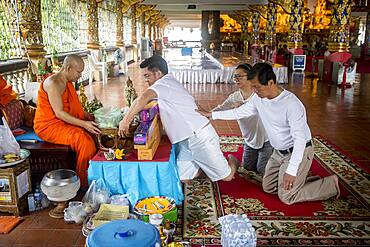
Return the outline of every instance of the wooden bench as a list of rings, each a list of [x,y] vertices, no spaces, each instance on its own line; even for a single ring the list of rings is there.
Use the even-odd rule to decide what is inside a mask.
[[[31,181],[34,186],[38,183],[40,183],[44,175],[48,172],[57,169],[68,169],[75,170],[75,154],[69,146],[63,145],[54,144],[46,142],[29,143],[19,142],[21,147],[29,150],[31,154],[29,158],[30,169],[31,173]]]
[[[24,148],[29,150],[31,154],[29,158],[32,185],[34,186],[38,183],[40,183],[44,175],[48,172],[57,169],[70,169],[74,170],[75,166],[74,164],[75,158],[75,154],[69,146],[63,145],[54,144],[40,141],[35,143],[25,142],[19,141],[20,147]],[[10,114],[6,108],[2,108],[0,111],[0,118],[4,113],[8,117],[6,118],[19,117],[19,114]],[[25,111],[25,107],[27,103],[21,100],[24,108],[16,107],[19,112],[21,108],[24,114]],[[18,126],[15,128],[27,129],[33,131],[28,127],[16,125]],[[22,113],[23,119],[23,126],[26,122],[25,115]],[[12,118],[7,121],[11,122]]]

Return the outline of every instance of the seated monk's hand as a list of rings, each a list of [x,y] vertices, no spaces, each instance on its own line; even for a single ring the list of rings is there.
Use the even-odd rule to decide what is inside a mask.
[[[85,123],[83,127],[89,132],[95,134],[100,134],[101,132],[99,128],[98,129],[98,124],[96,122],[92,121],[85,121]]]
[[[195,111],[208,118],[211,118],[212,117],[212,113],[208,111],[195,109]]]
[[[119,125],[119,129],[118,134],[120,137],[125,137],[129,132],[129,127],[130,123],[125,117],[120,121]]]
[[[94,121],[95,119],[94,115],[90,113],[86,112],[84,112],[84,114],[85,120],[90,121]]]

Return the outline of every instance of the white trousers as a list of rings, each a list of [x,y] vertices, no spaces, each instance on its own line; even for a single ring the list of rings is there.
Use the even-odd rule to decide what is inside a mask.
[[[212,125],[208,123],[205,127],[194,133],[194,135],[178,143],[176,148],[177,154],[177,163],[180,179],[181,180],[189,180],[195,177],[200,169],[213,181],[217,181],[225,178],[231,173],[231,169],[220,148],[219,137]]]

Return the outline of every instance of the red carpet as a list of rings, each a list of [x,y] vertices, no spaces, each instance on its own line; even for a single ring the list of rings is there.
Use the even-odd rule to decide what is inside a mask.
[[[193,244],[206,244],[210,246],[220,246],[220,227],[217,220],[220,216],[233,213],[246,213],[251,220],[258,236],[258,246],[370,246],[370,190],[369,174],[357,166],[340,152],[323,139],[315,138],[314,142],[315,150],[315,159],[311,168],[312,175],[326,176],[335,173],[340,178],[341,188],[341,196],[338,201],[333,198],[325,201],[299,203],[289,206],[281,203],[277,196],[268,194],[263,191],[260,183],[261,177],[253,172],[249,172],[241,169],[235,180],[228,182],[211,183],[208,179],[194,180],[192,184],[184,187],[185,200],[184,205],[182,239],[187,240]],[[222,147],[226,154],[233,153],[237,158],[241,158],[242,152],[240,145],[240,138],[234,137],[224,137]]]

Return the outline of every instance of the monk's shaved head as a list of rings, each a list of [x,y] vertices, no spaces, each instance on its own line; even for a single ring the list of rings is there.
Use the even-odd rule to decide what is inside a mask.
[[[67,80],[76,82],[81,77],[82,73],[84,70],[84,62],[82,58],[77,55],[71,54],[72,55],[67,55],[64,60],[63,65],[61,69],[61,73],[67,78]]]
[[[69,54],[71,55],[67,55],[64,60],[63,65],[64,68],[71,67],[71,66],[74,67],[74,66],[84,64],[84,62],[82,58],[77,55],[73,54]]]

